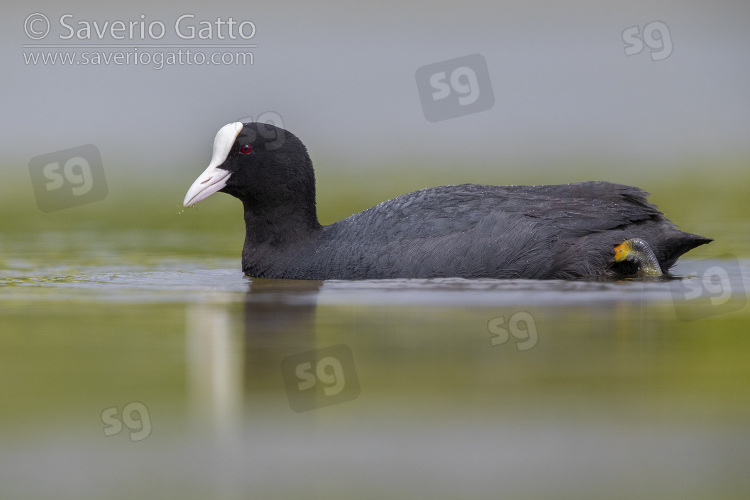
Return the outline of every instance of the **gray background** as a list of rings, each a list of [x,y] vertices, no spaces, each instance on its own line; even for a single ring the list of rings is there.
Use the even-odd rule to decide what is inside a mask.
[[[615,180],[622,168],[657,175],[665,170],[671,175],[687,164],[703,166],[714,175],[727,165],[742,164],[750,151],[749,44],[750,3],[741,0],[716,2],[698,1],[514,2],[386,2],[356,4],[332,1],[296,6],[274,2],[131,2],[113,7],[91,2],[38,2],[5,6],[0,34],[4,70],[0,93],[3,168],[7,178],[28,181],[28,161],[34,156],[91,142],[99,148],[106,168],[139,181],[174,178],[180,168],[179,183],[189,182],[209,161],[214,134],[224,123],[271,110],[283,116],[284,125],[307,144],[317,168],[375,168],[398,165],[512,169],[531,166],[536,174],[577,164],[592,165],[594,177]],[[64,13],[74,14],[73,21],[84,20],[162,20],[168,28],[180,14],[193,13],[197,19],[251,19],[257,26],[254,66],[169,66],[157,71],[149,66],[29,66],[24,63],[24,19],[32,12],[42,12],[55,22]],[[420,66],[479,52],[487,59],[496,101],[489,111],[431,124],[424,118],[415,82],[415,72]],[[669,26],[675,52],[664,61],[652,61],[647,52],[626,58],[622,30],[659,19]],[[168,36],[159,42],[180,41]],[[125,51],[129,42],[116,42]]]

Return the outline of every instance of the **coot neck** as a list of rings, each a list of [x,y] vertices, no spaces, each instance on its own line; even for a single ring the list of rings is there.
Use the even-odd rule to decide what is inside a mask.
[[[255,244],[283,244],[299,240],[311,235],[321,228],[316,212],[315,205],[309,206],[295,206],[283,205],[272,207],[258,205],[248,201],[243,201],[246,230],[246,237]]]

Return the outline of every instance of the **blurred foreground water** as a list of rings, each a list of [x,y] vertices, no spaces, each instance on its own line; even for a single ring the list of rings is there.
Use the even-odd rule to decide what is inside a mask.
[[[85,238],[52,233],[4,239],[0,276],[0,492],[1,498],[197,498],[620,498],[745,498],[750,491],[747,465],[750,461],[750,318],[746,305],[750,261],[733,258],[684,259],[674,272],[682,279],[608,282],[585,281],[405,280],[342,282],[255,280],[242,276],[237,259],[159,253],[157,246],[198,240],[170,233],[149,247],[150,235],[132,233],[119,240],[88,233]]]

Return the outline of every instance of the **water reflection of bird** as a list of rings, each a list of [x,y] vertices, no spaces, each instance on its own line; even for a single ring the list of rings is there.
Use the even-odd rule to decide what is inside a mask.
[[[563,279],[600,276],[653,275],[665,272],[688,250],[713,240],[678,230],[656,207],[646,201],[647,193],[635,187],[596,181],[563,185],[529,186],[493,186],[468,184],[430,188],[402,195],[328,226],[322,226],[316,217],[314,168],[303,143],[290,132],[266,123],[232,123],[222,127],[216,135],[211,163],[190,188],[183,203],[188,207],[221,190],[243,201],[246,225],[242,264],[244,273],[254,277],[305,279],[431,278],[436,277]]]

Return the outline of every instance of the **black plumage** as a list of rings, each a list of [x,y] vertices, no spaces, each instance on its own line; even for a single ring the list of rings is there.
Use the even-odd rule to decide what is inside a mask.
[[[680,231],[657,208],[646,200],[647,194],[639,188],[599,181],[560,185],[532,186],[496,186],[467,184],[424,189],[397,197],[330,225],[319,225],[315,204],[315,183],[312,163],[302,142],[290,132],[263,124],[243,124],[219,170],[231,172],[222,191],[241,199],[245,208],[246,234],[242,260],[243,271],[253,277],[304,279],[434,278],[439,277],[559,279],[622,275],[633,271],[614,262],[614,247],[629,238],[639,238],[648,243],[665,273],[683,253],[712,239]],[[240,152],[244,145],[250,145],[250,153]]]

